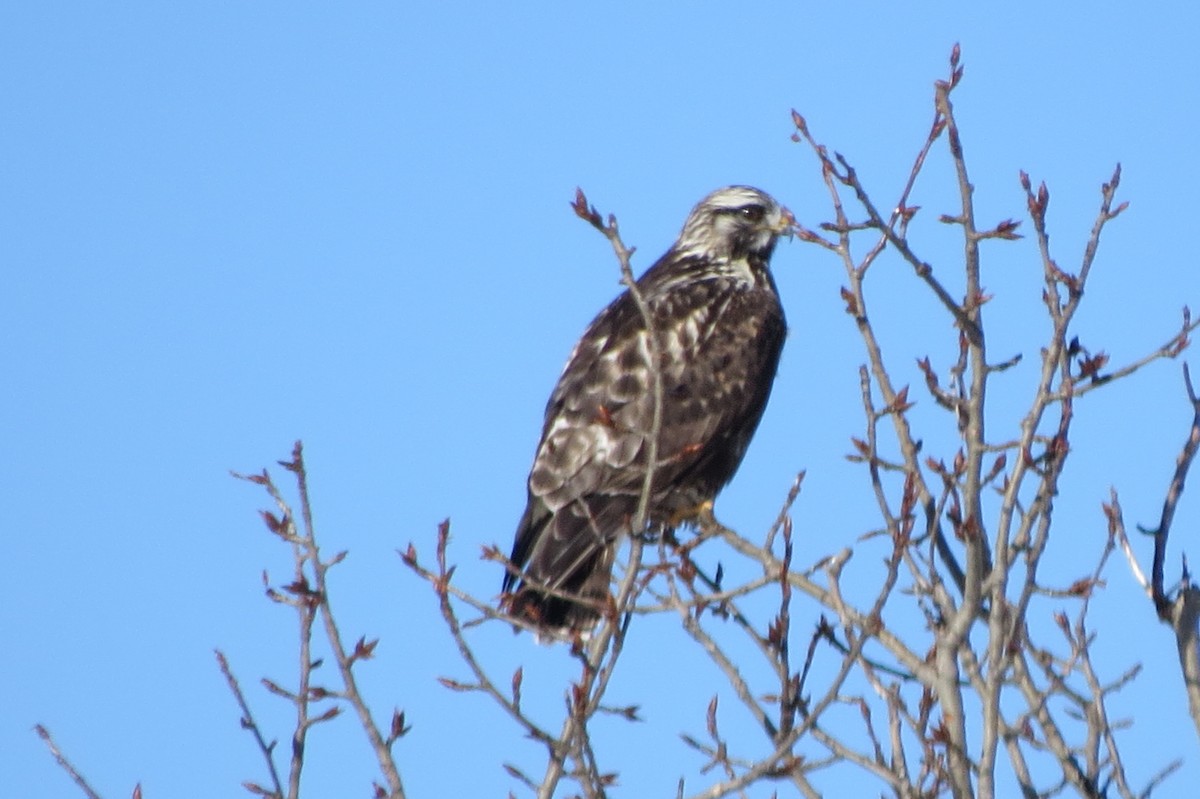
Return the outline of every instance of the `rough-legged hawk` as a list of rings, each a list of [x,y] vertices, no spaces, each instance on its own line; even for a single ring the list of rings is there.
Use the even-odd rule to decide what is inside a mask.
[[[768,263],[779,235],[787,231],[792,216],[766,193],[751,187],[733,186],[714,191],[693,209],[675,243],[636,283],[647,307],[661,358],[662,401],[656,459],[647,514],[648,526],[659,529],[692,519],[735,474],[767,402],[786,333],[784,315]],[[642,493],[655,411],[655,386],[644,314],[627,289],[594,319],[572,352],[547,405],[543,431],[528,481],[528,504],[516,532],[511,561],[524,574],[506,601],[510,612],[548,630],[585,629],[595,621],[608,591],[615,550],[621,535],[628,533]],[[518,579],[511,571],[504,579],[504,591],[510,593]]]

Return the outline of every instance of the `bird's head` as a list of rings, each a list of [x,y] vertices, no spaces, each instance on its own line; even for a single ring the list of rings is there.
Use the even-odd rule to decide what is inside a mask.
[[[746,186],[728,186],[712,192],[695,206],[684,225],[675,247],[677,254],[702,256],[721,259],[740,259],[754,254],[764,259],[769,258],[780,235],[790,234],[795,222],[792,214],[769,195],[758,189]]]

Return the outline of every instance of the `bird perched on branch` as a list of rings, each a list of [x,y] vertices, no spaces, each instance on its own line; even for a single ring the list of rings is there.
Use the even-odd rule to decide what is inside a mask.
[[[528,481],[528,503],[516,532],[509,571],[503,582],[507,610],[546,631],[586,630],[597,620],[608,594],[615,551],[622,535],[672,527],[694,519],[735,474],[767,403],[786,333],[784,313],[768,265],[779,235],[790,232],[792,216],[765,192],[746,186],[731,186],[714,191],[695,206],[672,247],[636,281],[638,297],[627,289],[594,319],[576,345],[549,400],[542,434]],[[652,440],[658,441],[643,529],[630,530],[645,483]],[[661,407],[656,423],[655,351],[660,359]]]

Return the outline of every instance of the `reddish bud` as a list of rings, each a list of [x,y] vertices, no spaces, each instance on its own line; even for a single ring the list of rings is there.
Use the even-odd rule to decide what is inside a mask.
[[[996,459],[992,467],[984,481],[985,484],[990,482],[1006,467],[1006,454],[1001,452]]]
[[[604,225],[601,216],[595,207],[590,205],[584,193],[581,188],[577,188],[573,202],[571,204],[572,210],[582,219],[598,229],[603,230]]]
[[[374,651],[379,642],[379,639],[375,639],[369,642],[363,636],[357,641],[352,655],[352,659],[369,659],[373,657]]]
[[[846,312],[851,315],[856,317],[860,316],[859,305],[855,296],[847,287],[841,287],[840,292],[841,297],[846,303]]]
[[[393,742],[407,734],[411,729],[411,725],[405,725],[405,712],[395,709],[392,719],[389,742]]]
[[[1093,589],[1098,585],[1097,581],[1090,578],[1081,578],[1068,587],[1066,591],[1069,595],[1086,598],[1090,596]]]
[[[791,115],[793,124],[801,134],[807,137],[808,135],[808,131],[806,121],[803,116],[793,109],[792,108]]]
[[[262,510],[259,513],[264,523],[271,532],[279,535],[284,526],[284,522],[270,511]]]
[[[518,667],[513,674],[511,682],[511,686],[513,701],[514,705],[519,707],[521,699],[521,687],[523,680],[523,667]]]

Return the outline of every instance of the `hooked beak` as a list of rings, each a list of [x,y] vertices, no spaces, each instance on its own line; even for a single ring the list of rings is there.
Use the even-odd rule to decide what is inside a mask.
[[[780,220],[771,230],[776,234],[782,236],[787,236],[790,240],[796,232],[796,221],[794,216],[790,210],[786,208],[782,208]]]

